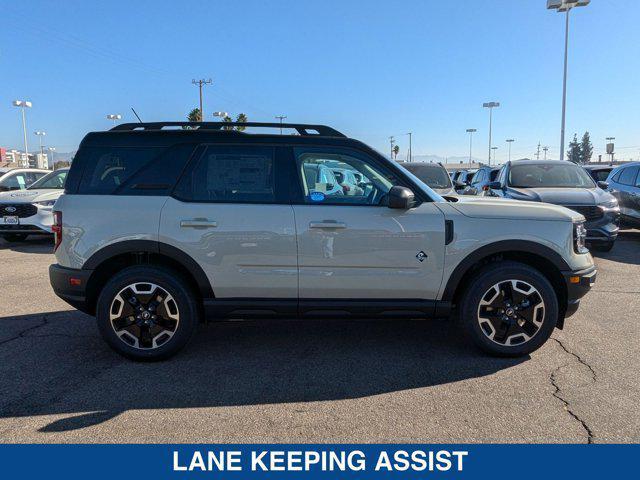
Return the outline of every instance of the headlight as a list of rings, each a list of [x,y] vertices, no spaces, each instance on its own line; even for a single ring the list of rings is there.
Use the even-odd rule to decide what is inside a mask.
[[[614,199],[610,201],[602,204],[600,206],[606,209],[613,209],[618,207],[618,201],[615,199]]]
[[[575,252],[579,254],[583,254],[589,252],[585,245],[586,241],[587,231],[585,226],[583,222],[574,224],[574,248]]]
[[[55,204],[56,200],[46,200],[48,201],[34,202],[34,203],[39,206],[44,207],[51,207]]]

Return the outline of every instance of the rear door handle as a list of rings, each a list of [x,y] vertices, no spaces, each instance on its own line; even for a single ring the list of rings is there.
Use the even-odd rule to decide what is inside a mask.
[[[204,219],[192,219],[190,220],[181,220],[180,227],[185,228],[213,228],[217,227],[217,221],[211,221]]]
[[[321,221],[311,221],[309,224],[309,228],[326,229],[342,229],[347,228],[346,223],[334,221],[335,220],[325,220]]]

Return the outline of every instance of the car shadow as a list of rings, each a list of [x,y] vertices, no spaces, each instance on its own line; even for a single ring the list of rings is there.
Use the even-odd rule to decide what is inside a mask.
[[[138,363],[126,360],[111,351],[101,339],[91,318],[75,311],[0,319],[0,322],[18,322],[34,325],[27,332],[9,341],[0,342],[0,373],[6,384],[1,390],[9,394],[0,396],[0,418],[46,415],[64,415],[42,428],[42,432],[60,432],[79,429],[105,422],[124,412],[135,409],[166,409],[328,401],[358,398],[403,390],[422,388],[490,375],[515,366],[529,358],[510,359],[489,357],[481,353],[465,340],[451,322],[442,320],[424,321],[397,320],[353,321],[324,320],[219,322],[201,326],[196,336],[183,352],[168,361],[153,363]]]
[[[615,243],[612,250],[609,252],[599,252],[591,248],[592,255],[596,258],[600,258],[614,261],[620,263],[624,263],[634,265],[640,265],[640,256],[638,252],[640,249],[640,230],[621,230]]]
[[[50,236],[44,236],[40,235],[38,236],[32,235],[23,241],[15,242],[10,242],[0,238],[0,250],[7,249],[21,253],[40,254],[53,254],[53,238]]]

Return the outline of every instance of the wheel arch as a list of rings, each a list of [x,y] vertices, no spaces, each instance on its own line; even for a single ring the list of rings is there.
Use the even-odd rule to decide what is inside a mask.
[[[83,265],[82,269],[92,271],[87,284],[86,295],[87,309],[90,314],[95,313],[95,307],[101,286],[114,274],[123,268],[134,265],[157,265],[170,268],[178,272],[185,278],[196,295],[201,299],[214,297],[212,286],[204,271],[193,258],[179,249],[165,243],[148,240],[128,240],[111,244],[95,252]]]
[[[442,300],[457,304],[460,296],[464,291],[475,272],[488,263],[504,260],[516,261],[527,265],[541,272],[550,282],[558,294],[560,313],[558,321],[558,328],[562,328],[567,305],[568,294],[566,284],[563,277],[562,272],[572,270],[560,254],[546,246],[532,241],[508,240],[485,245],[472,252],[457,265],[450,276],[443,291]]]

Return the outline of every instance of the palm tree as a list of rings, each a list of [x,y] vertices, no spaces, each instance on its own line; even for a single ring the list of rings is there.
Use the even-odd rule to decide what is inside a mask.
[[[397,156],[400,150],[400,147],[396,144],[393,148],[394,159],[397,159]]]
[[[198,108],[193,108],[189,113],[187,117],[188,121],[191,122],[197,122],[201,121],[201,116],[200,109]]]
[[[241,113],[237,115],[236,120],[237,123],[246,123],[248,120],[247,115],[243,113]],[[235,128],[239,131],[243,131],[247,128],[243,126],[238,126]]]
[[[223,118],[223,122],[233,122],[233,119],[229,116],[228,115]],[[232,130],[235,128],[231,126],[226,126],[222,128],[225,130]]]

